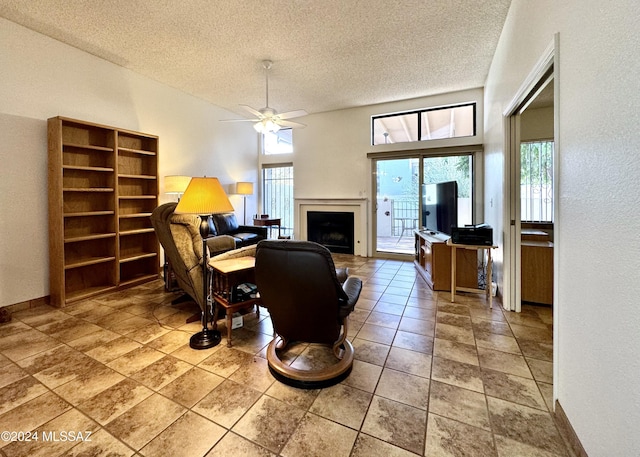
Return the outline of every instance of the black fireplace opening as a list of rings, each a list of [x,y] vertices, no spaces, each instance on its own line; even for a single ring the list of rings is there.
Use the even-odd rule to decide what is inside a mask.
[[[335,253],[354,254],[354,212],[349,212],[307,211],[307,240],[316,242],[328,248],[331,252]]]

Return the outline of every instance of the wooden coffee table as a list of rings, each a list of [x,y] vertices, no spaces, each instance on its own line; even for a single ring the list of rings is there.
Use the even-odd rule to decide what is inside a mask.
[[[249,307],[256,306],[256,313],[259,317],[259,306],[261,302],[260,298],[258,297],[242,301],[234,301],[234,290],[236,286],[247,282],[255,284],[255,277],[254,272],[255,262],[255,258],[250,256],[246,256],[233,259],[229,259],[216,261],[210,260],[208,264],[211,273],[212,297],[216,304],[222,307],[226,312],[227,340],[227,346],[231,348],[232,317],[233,313],[241,309],[245,309]],[[219,308],[216,305],[214,313],[214,323],[217,322],[218,312]]]

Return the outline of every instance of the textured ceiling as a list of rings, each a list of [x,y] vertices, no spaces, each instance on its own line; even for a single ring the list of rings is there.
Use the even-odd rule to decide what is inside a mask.
[[[270,76],[270,105],[280,112],[301,108],[313,113],[417,97],[483,86],[509,7],[509,0],[184,0],[0,0],[0,16],[244,116],[239,103],[259,108],[265,106],[264,72],[261,61],[270,58],[274,63]]]

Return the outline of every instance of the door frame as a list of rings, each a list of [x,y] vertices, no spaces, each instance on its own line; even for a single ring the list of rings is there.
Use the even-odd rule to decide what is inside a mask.
[[[521,260],[520,167],[520,115],[537,95],[552,80],[557,81],[558,73],[558,34],[555,34],[553,39],[523,82],[503,113],[505,158],[504,177],[505,182],[504,191],[505,210],[503,215],[504,237],[504,286],[503,305],[506,310],[521,312]],[[558,104],[559,92],[556,84],[554,90],[554,225],[558,220],[558,151]],[[554,230],[554,303],[557,303],[557,245],[556,230]],[[553,307],[555,316],[557,307]]]

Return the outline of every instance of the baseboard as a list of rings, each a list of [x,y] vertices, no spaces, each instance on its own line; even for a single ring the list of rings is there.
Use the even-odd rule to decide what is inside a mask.
[[[4,309],[12,313],[27,309],[34,308],[39,306],[48,305],[50,304],[50,296],[48,295],[46,296],[22,302],[9,305],[2,307]]]
[[[576,457],[588,457],[588,456],[569,420],[558,400],[555,401],[555,416],[556,422],[571,451],[575,454]]]

